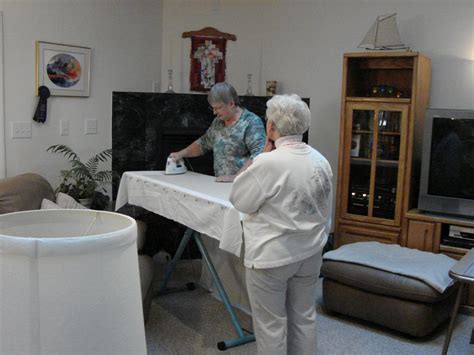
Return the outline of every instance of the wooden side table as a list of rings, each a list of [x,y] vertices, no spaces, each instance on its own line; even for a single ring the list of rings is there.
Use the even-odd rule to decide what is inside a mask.
[[[474,248],[472,248],[467,254],[453,266],[449,272],[449,274],[455,281],[460,283],[454,307],[452,313],[444,344],[442,353],[443,355],[447,354],[448,349],[454,326],[456,315],[457,315],[462,295],[465,288],[470,284],[474,284]]]

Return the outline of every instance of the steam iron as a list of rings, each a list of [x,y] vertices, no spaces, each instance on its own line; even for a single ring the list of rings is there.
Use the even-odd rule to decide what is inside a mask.
[[[167,160],[165,172],[166,175],[172,175],[183,174],[187,172],[187,169],[184,163],[183,159],[177,160],[179,161],[175,161],[170,157],[168,157]]]

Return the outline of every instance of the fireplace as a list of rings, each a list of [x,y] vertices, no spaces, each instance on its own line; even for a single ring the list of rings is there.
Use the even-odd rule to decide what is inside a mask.
[[[126,171],[155,170],[164,170],[169,153],[184,148],[202,135],[210,125],[214,117],[212,113],[208,108],[207,95],[196,94],[142,93],[126,92],[113,92],[112,122],[112,147],[113,151],[112,166],[115,176],[113,184],[113,196],[116,196],[121,174]],[[257,96],[241,96],[241,105],[264,119],[268,97]],[[213,158],[211,153],[201,157],[188,159],[187,165],[189,169],[201,173],[213,175]]]
[[[197,94],[141,93],[132,92],[113,92],[112,121],[112,169],[114,173],[113,188],[113,198],[116,196],[121,176],[126,171],[164,170],[167,158],[171,152],[182,149],[204,134],[214,118],[213,114],[208,108],[207,95]],[[147,238],[147,243],[162,239],[164,243],[171,241],[176,247],[180,237],[168,235],[170,231],[175,230],[172,234],[180,234],[181,230],[174,227],[171,221],[165,221],[148,217],[149,233],[157,234],[152,230],[155,223],[159,238],[152,236]],[[213,157],[211,153],[200,157],[187,159],[186,164],[189,170],[213,176]],[[241,96],[241,105],[263,119],[265,115],[267,97],[257,96]],[[164,249],[172,254],[174,250]],[[146,251],[152,255],[155,251]],[[310,99],[304,99],[308,104]],[[305,138],[307,143],[307,134]]]

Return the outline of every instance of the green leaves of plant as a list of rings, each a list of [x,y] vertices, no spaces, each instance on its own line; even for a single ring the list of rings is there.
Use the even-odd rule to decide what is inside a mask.
[[[65,145],[53,145],[46,149],[48,150],[45,151],[50,151],[53,153],[63,153],[64,156],[69,160],[80,160],[76,153],[69,147]]]
[[[63,180],[57,191],[67,193],[77,199],[82,198],[89,198],[93,196],[97,188],[101,185],[112,181],[113,172],[109,170],[100,171],[99,168],[100,163],[105,162],[112,158],[112,149],[107,149],[90,157],[88,161],[84,164],[79,157],[69,146],[59,144],[48,147],[46,151],[62,154],[71,163],[71,169],[67,170],[62,170],[61,173]]]

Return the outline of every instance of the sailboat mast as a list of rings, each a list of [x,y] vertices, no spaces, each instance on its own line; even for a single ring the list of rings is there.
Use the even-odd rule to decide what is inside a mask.
[[[378,48],[377,43],[378,29],[380,18],[383,16],[378,16],[375,24],[375,31],[374,38],[373,49],[377,49]]]

